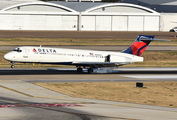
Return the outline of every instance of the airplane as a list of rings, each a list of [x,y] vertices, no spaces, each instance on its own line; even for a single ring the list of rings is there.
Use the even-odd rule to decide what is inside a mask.
[[[58,48],[53,48],[38,46],[39,47],[31,46],[23,46],[15,48],[14,50],[4,55],[4,59],[11,62],[12,64],[11,68],[12,68],[16,67],[14,66],[15,62],[24,63],[32,63],[49,64],[68,65],[72,65],[77,67],[77,72],[83,72],[83,68],[88,68],[88,73],[93,73],[93,69],[97,68],[108,67],[116,67],[137,62],[143,62],[143,57],[140,57],[151,41],[157,40],[158,41],[167,41],[169,40],[155,39],[154,40],[154,36],[146,35],[139,35],[136,39],[127,49],[120,52],[101,51],[89,50],[68,49]]]

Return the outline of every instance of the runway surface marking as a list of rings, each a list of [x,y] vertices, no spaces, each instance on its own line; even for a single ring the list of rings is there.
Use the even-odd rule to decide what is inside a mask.
[[[51,104],[45,104],[38,103],[34,104],[26,104],[29,106],[33,106],[46,107],[84,107],[82,105],[72,104],[53,104],[55,103]],[[24,105],[20,104],[16,105],[18,104],[0,104],[0,108],[14,107],[26,107]]]
[[[120,76],[125,77],[136,78],[141,79],[177,79],[177,75],[122,75]]]
[[[88,117],[92,117],[107,118],[117,119],[132,120],[138,120],[140,119],[125,118],[119,117],[103,116],[91,114],[81,114],[73,112],[71,112],[63,110],[59,110],[55,108],[46,108],[49,107],[83,107],[82,105],[70,104],[11,104],[7,105],[0,105],[0,108],[4,108],[17,107],[33,107],[41,109],[50,110],[60,112],[71,114],[75,115],[83,119],[84,120],[92,120]]]

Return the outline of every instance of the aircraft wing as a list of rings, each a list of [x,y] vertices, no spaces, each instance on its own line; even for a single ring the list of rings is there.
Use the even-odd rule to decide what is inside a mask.
[[[119,66],[127,64],[131,64],[130,63],[124,62],[72,62],[73,65],[80,66],[88,66],[93,68],[106,67],[112,67]]]

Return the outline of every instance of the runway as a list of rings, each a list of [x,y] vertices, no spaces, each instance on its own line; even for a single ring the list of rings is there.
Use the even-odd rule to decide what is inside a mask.
[[[117,68],[110,68],[94,69],[95,74],[88,74],[86,69],[85,68],[83,73],[78,73],[75,68],[39,68],[41,69],[35,68],[14,68],[16,69],[8,68],[0,68],[1,81],[2,80],[24,80],[30,82],[30,81],[37,82],[64,82],[95,82],[93,81],[99,82],[118,81],[116,82],[123,81],[131,81],[133,82],[145,80],[149,81],[166,80],[170,80],[177,81],[177,68],[128,68],[121,67]],[[147,76],[151,76],[149,80]]]
[[[85,72],[83,73],[77,73],[75,68],[43,68],[39,69],[29,68],[17,68],[13,69],[9,68],[1,68],[0,71],[1,78],[0,79],[0,116],[1,120],[24,120],[31,119],[46,120],[50,119],[54,120],[58,119],[67,120],[121,120],[129,120],[177,120],[177,108],[162,107],[136,104],[108,101],[106,101],[93,99],[75,98],[56,92],[38,86],[31,84],[34,82],[136,82],[140,81],[143,82],[150,81],[148,82],[171,81],[177,81],[177,68],[124,68],[112,69],[112,73],[107,73],[105,74],[101,73],[89,74]],[[101,72],[105,72],[104,68]],[[148,76],[152,76],[149,79]]]

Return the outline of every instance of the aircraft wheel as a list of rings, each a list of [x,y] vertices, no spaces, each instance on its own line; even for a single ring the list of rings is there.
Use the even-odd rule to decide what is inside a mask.
[[[78,69],[77,67],[77,72],[83,72],[83,69],[79,67]]]
[[[93,73],[93,69],[91,68],[89,68],[88,71],[88,73],[92,74]]]
[[[13,65],[11,65],[11,68],[15,68],[15,66]]]

